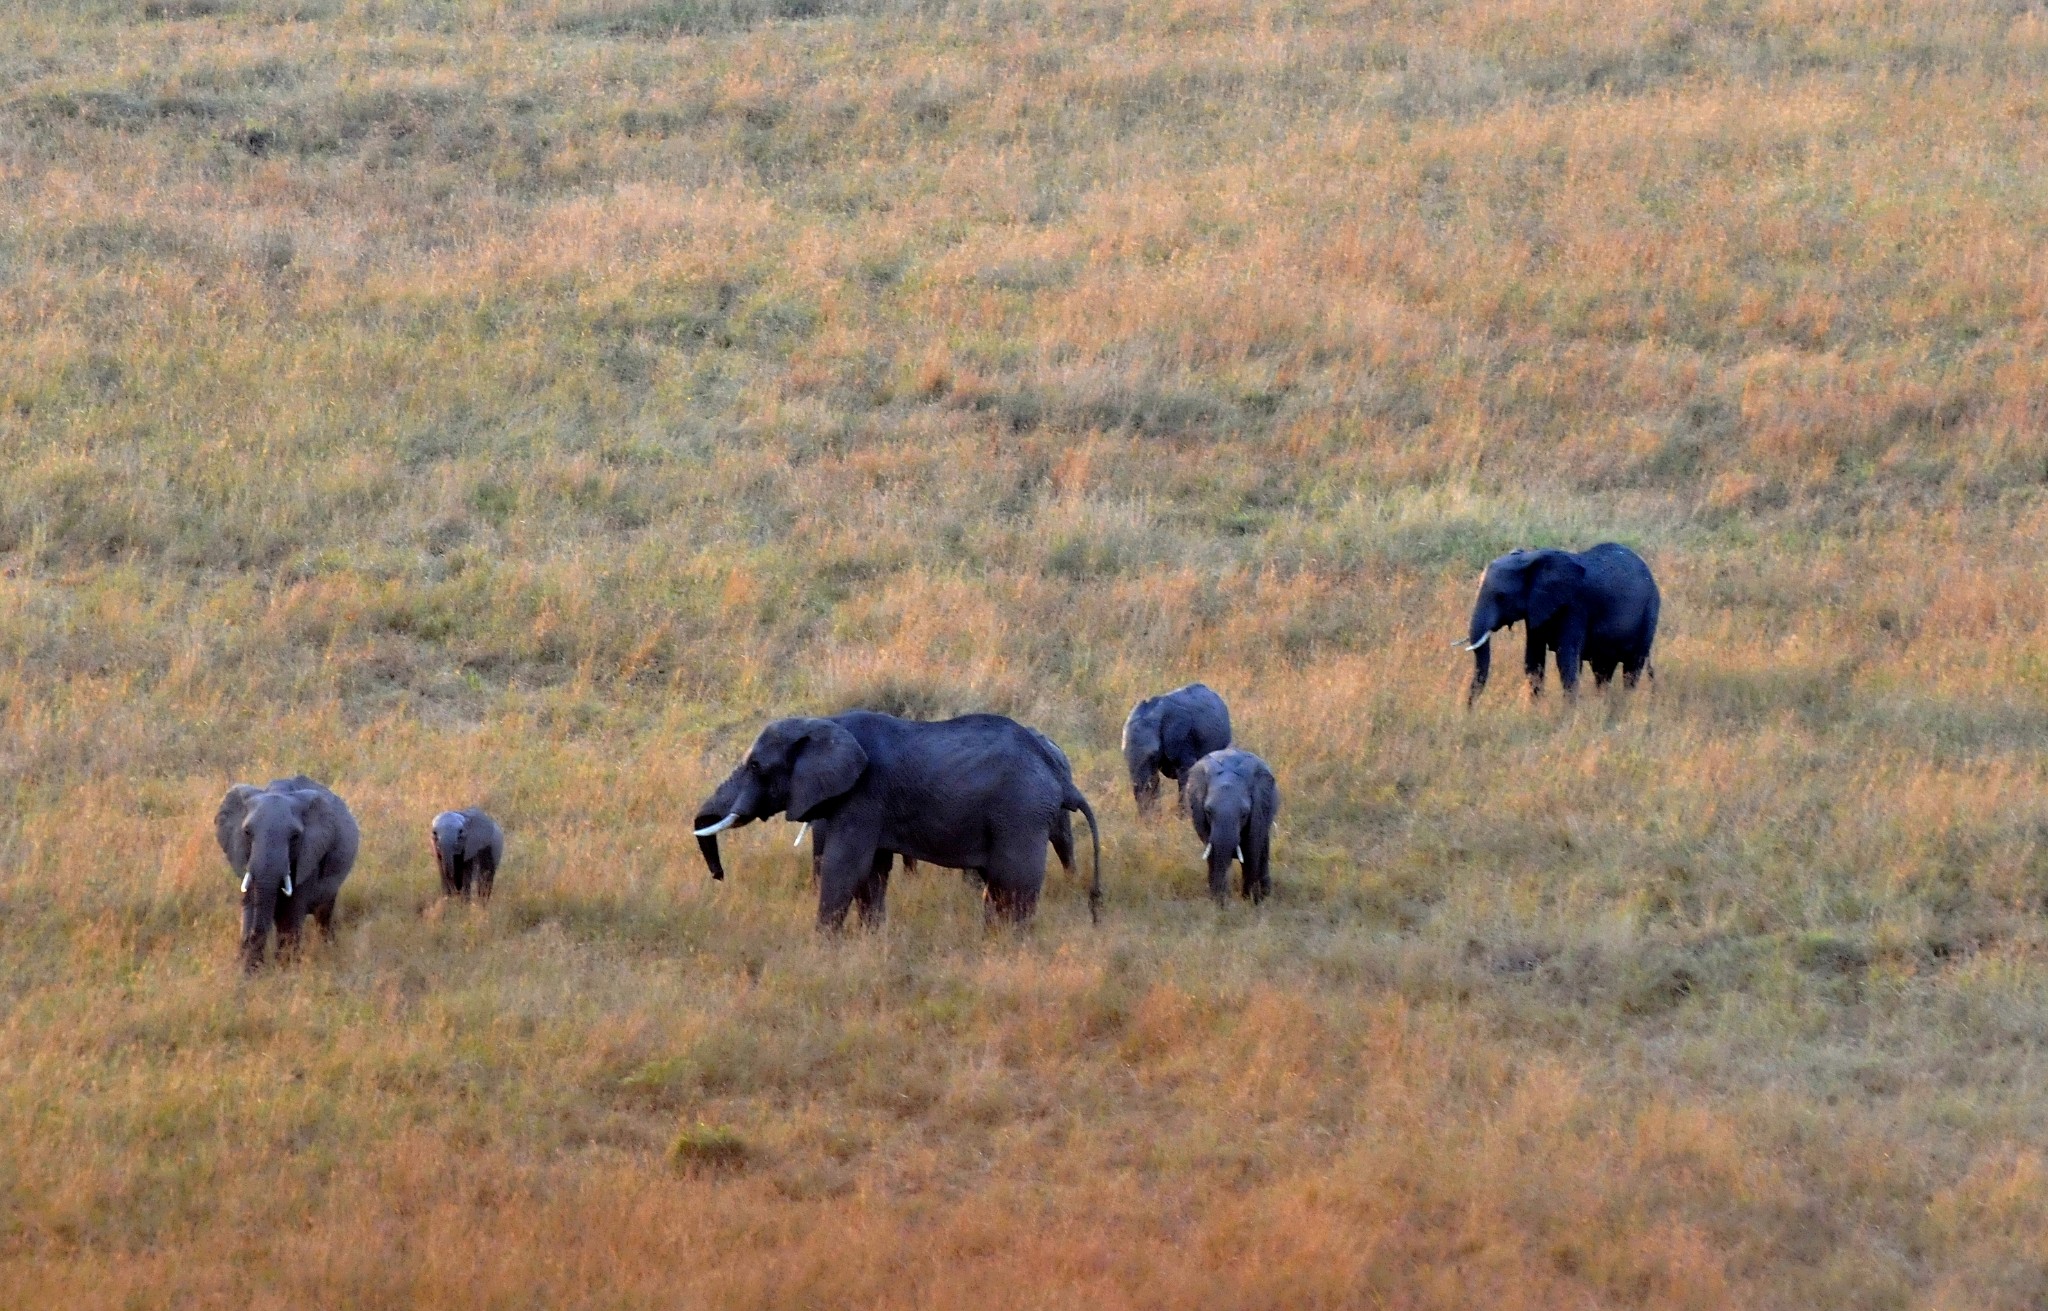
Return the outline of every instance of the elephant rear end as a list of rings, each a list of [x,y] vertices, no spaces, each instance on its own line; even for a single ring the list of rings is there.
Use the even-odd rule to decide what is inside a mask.
[[[1602,543],[1581,554],[1590,581],[1607,600],[1607,605],[1589,633],[1589,647],[1598,643],[1632,670],[1639,670],[1648,664],[1661,612],[1661,597],[1650,566],[1634,551],[1617,543]]]

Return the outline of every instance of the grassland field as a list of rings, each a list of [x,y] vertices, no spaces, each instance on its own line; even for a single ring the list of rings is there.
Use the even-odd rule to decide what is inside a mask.
[[[0,1306],[2040,1308],[2048,1297],[2048,9],[2011,0],[0,0]],[[817,936],[807,861],[777,824],[727,836],[728,882],[709,882],[684,821],[768,717],[856,705],[924,716],[995,709],[1059,740],[1105,822],[1105,922],[1057,870],[1032,928],[991,933],[955,874],[899,875],[885,931]],[[1654,688],[1532,703],[1506,668],[1468,714],[1459,637],[1482,564],[1514,545],[1637,547],[1665,592]],[[1221,691],[1285,792],[1270,903],[1212,909],[1184,826],[1136,820],[1115,745],[1133,700],[1198,676]],[[246,982],[235,967],[236,898],[209,826],[225,785],[304,769],[347,797],[365,832],[334,943]],[[510,853],[487,911],[441,905],[426,847],[430,814],[478,801],[505,821]]]

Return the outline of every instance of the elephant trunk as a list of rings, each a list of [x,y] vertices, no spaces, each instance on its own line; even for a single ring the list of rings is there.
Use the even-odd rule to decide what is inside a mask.
[[[725,874],[719,849],[718,834],[729,828],[746,824],[754,818],[755,789],[746,786],[742,773],[736,771],[700,807],[694,819],[693,829],[708,870],[715,881],[723,881]]]
[[[720,854],[718,839],[715,835],[705,835],[697,838],[699,847],[711,876],[716,881],[722,881],[725,876]]]
[[[1210,895],[1220,906],[1227,898],[1230,868],[1233,862],[1241,859],[1241,847],[1245,816],[1242,812],[1211,810],[1209,814],[1210,840],[1204,852]]]
[[[1149,764],[1143,771],[1133,770],[1131,780],[1135,808],[1141,818],[1149,818],[1156,812],[1160,790],[1160,776]]]
[[[1474,672],[1468,691],[1467,706],[1471,705],[1484,688],[1489,678],[1492,649],[1490,639],[1494,631],[1502,626],[1497,608],[1483,598],[1473,611],[1465,647],[1473,654]]]
[[[450,841],[438,844],[437,853],[441,867],[440,871],[444,888],[454,892],[464,891],[461,879],[460,842]]]
[[[244,970],[254,973],[263,963],[267,941],[275,922],[277,905],[289,868],[289,856],[278,856],[267,859],[259,852],[248,865],[247,890],[243,894],[243,921],[240,947]]]
[[[1124,752],[1136,810],[1141,818],[1150,817],[1156,810],[1160,789],[1161,763],[1156,753],[1143,743],[1131,742],[1127,737]]]

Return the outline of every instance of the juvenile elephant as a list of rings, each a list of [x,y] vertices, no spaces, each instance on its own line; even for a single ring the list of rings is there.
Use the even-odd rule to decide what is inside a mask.
[[[1525,670],[1533,696],[1542,693],[1547,654],[1555,650],[1561,682],[1567,696],[1576,696],[1581,662],[1591,664],[1597,686],[1606,686],[1619,665],[1626,686],[1633,687],[1649,665],[1660,612],[1660,596],[1649,567],[1635,552],[1620,544],[1603,543],[1579,554],[1558,550],[1517,550],[1492,561],[1485,571],[1463,648],[1474,653],[1475,667],[1467,698],[1468,707],[1486,686],[1490,669],[1490,638],[1494,631],[1518,622],[1527,623]]]
[[[1141,817],[1148,817],[1156,810],[1160,774],[1177,781],[1177,799],[1185,805],[1185,771],[1206,754],[1228,747],[1233,739],[1229,711],[1221,696],[1199,681],[1137,703],[1129,714],[1122,734],[1122,751],[1128,767],[1136,807]]]
[[[302,775],[274,781],[262,789],[245,783],[229,788],[215,816],[216,837],[232,872],[240,878],[243,911],[240,949],[245,968],[253,972],[262,965],[270,929],[276,927],[280,960],[295,955],[305,917],[310,912],[325,936],[332,936],[332,916],[340,888],[350,872],[359,847],[359,829],[345,802],[323,785]]]
[[[1241,895],[1258,904],[1270,893],[1270,832],[1279,808],[1277,781],[1267,764],[1254,754],[1236,748],[1209,753],[1189,769],[1186,782],[1186,804],[1197,836],[1205,842],[1203,857],[1207,865],[1210,895],[1220,906],[1226,897],[1230,864],[1235,859],[1241,863]]]
[[[445,811],[435,816],[429,829],[444,896],[489,901],[493,888],[495,876],[503,855],[504,839],[500,826],[486,812],[474,807],[456,811]]]
[[[894,854],[948,868],[981,871],[990,917],[1021,921],[1033,914],[1044,881],[1046,844],[1062,811],[1078,811],[1088,820],[1094,840],[1094,866],[1088,899],[1093,917],[1100,906],[1099,835],[1092,810],[1041,736],[1003,716],[979,714],[929,724],[863,710],[826,718],[783,718],[767,724],[739,766],[699,808],[694,829],[713,879],[724,878],[716,834],[781,813],[811,827],[819,895],[819,926],[837,929],[855,904],[866,925],[883,920],[888,877]]]

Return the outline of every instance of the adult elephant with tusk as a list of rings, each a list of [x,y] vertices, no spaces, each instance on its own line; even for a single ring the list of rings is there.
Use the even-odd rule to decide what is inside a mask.
[[[1270,869],[1271,832],[1279,806],[1277,783],[1269,766],[1257,755],[1233,748],[1209,753],[1187,771],[1186,805],[1197,836],[1206,843],[1202,855],[1207,867],[1210,896],[1221,906],[1227,894],[1229,868],[1234,859],[1241,865],[1241,895],[1255,903],[1262,902],[1271,890]]]
[[[1072,783],[1064,758],[1042,735],[1000,715],[976,714],[930,724],[872,712],[854,711],[830,717],[777,719],[765,727],[739,766],[698,809],[694,831],[713,879],[725,877],[717,836],[730,829],[780,814],[810,827],[819,894],[818,925],[837,929],[855,905],[865,925],[883,921],[888,876],[894,857],[981,872],[989,918],[1022,921],[1033,914],[1044,880],[1047,842],[1064,812],[1080,812],[1090,824],[1095,853],[1088,904],[1093,918],[1100,904],[1100,846],[1093,809]]]
[[[232,872],[240,878],[242,905],[241,951],[245,968],[253,972],[262,964],[272,925],[276,927],[280,960],[294,956],[305,917],[310,913],[325,935],[331,936],[333,912],[340,887],[350,873],[359,847],[359,829],[347,805],[326,787],[303,775],[274,781],[262,789],[239,783],[229,789],[216,813],[216,836]]]
[[[1581,553],[1519,549],[1492,561],[1485,570],[1466,638],[1455,644],[1474,654],[1474,674],[1467,694],[1468,707],[1489,681],[1492,633],[1515,623],[1526,623],[1525,670],[1533,696],[1541,694],[1548,653],[1556,652],[1561,683],[1568,697],[1576,694],[1581,663],[1591,665],[1597,685],[1606,686],[1619,666],[1626,686],[1633,687],[1649,665],[1660,612],[1660,595],[1648,565],[1633,551],[1619,544],[1603,543]]]

